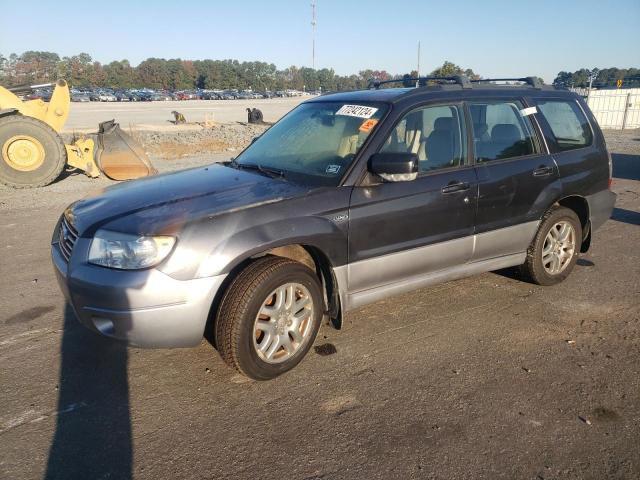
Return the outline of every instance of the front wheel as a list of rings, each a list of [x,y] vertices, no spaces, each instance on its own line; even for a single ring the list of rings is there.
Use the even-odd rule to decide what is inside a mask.
[[[533,282],[540,285],[552,285],[563,281],[572,271],[577,260],[582,240],[582,229],[580,221],[573,210],[563,207],[554,207],[544,216],[534,239],[528,250],[526,262],[522,266],[523,273]]]
[[[315,274],[307,266],[289,259],[268,255],[253,262],[233,280],[223,298],[218,312],[216,324],[216,344],[224,361],[245,375],[256,380],[265,380],[273,378],[295,367],[310,349],[319,329],[323,313],[323,304],[320,284]]]

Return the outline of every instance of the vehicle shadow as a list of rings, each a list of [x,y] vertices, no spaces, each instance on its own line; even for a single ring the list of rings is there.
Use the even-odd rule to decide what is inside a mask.
[[[640,213],[633,211],[619,208],[615,207],[610,218],[616,221],[633,225],[640,225]]]
[[[616,178],[632,180],[640,180],[640,155],[624,154],[612,153],[613,173],[613,177]]]
[[[132,475],[132,440],[127,371],[128,356],[126,346],[95,334],[79,324],[68,303],[65,308],[61,355],[57,423],[49,454],[45,479],[94,479],[99,478],[130,479]]]

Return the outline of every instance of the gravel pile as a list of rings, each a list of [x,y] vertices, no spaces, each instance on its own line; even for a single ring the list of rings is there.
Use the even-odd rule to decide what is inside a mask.
[[[219,124],[209,128],[205,128],[198,125],[177,126],[174,130],[165,129],[160,130],[124,129],[141,143],[149,156],[153,158],[174,159],[213,153],[239,152],[249,144],[253,138],[262,134],[270,126],[239,123],[232,124]],[[72,141],[72,134],[62,134],[64,140],[68,142]]]

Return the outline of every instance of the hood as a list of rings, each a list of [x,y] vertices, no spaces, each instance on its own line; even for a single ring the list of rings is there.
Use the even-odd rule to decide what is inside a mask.
[[[210,218],[219,214],[281,200],[306,193],[308,189],[281,179],[273,179],[251,171],[240,170],[217,164],[140,179],[109,187],[71,205],[65,214],[82,236],[92,235],[99,227],[121,232],[137,234],[175,234],[188,222],[204,217]]]

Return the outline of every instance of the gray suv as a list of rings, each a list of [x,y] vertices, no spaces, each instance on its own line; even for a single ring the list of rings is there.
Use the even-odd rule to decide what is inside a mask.
[[[324,316],[339,329],[345,312],[397,293],[492,270],[518,266],[531,281],[543,285],[557,284],[569,275],[580,252],[588,250],[594,231],[610,216],[616,196],[611,192],[611,164],[602,133],[584,101],[574,93],[545,86],[531,76],[514,85],[498,85],[489,80],[472,82],[463,77],[415,79],[415,88],[391,88],[391,84],[373,84],[369,90],[323,95],[302,103],[263,134],[232,161],[120,184],[69,206],[60,219],[52,239],[52,258],[61,288],[80,321],[95,332],[142,347],[184,347],[198,344],[208,332],[225,362],[253,379],[270,379],[294,367],[310,349]]]

